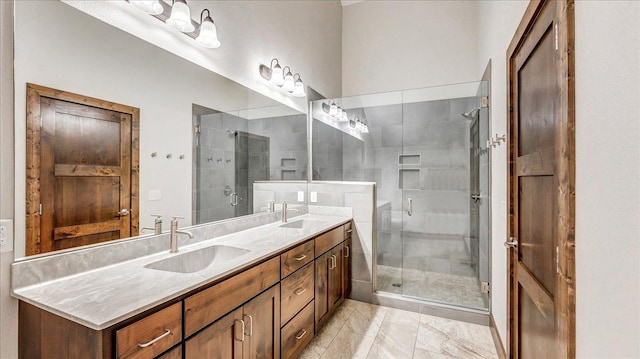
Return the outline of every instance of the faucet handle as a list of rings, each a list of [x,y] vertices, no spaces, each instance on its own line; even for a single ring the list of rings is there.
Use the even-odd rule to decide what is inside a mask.
[[[150,215],[153,217],[155,217],[155,222],[162,222],[162,217],[163,217],[162,215],[152,214]]]
[[[184,219],[184,217],[180,216],[172,216],[171,219],[172,217],[172,221],[170,222],[177,224],[179,219]]]

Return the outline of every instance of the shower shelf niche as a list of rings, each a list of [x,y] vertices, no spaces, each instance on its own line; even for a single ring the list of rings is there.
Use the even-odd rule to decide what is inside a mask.
[[[413,189],[417,190],[421,188],[421,169],[399,169],[399,189]]]
[[[421,155],[417,154],[408,154],[404,155],[400,154],[398,158],[398,164],[401,165],[420,165],[421,163]]]

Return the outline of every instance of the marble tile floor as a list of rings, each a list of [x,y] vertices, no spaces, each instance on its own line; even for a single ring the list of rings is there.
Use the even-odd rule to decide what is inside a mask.
[[[391,359],[448,359],[452,358],[467,359],[498,359],[492,336],[488,327],[421,314],[347,299],[325,326],[314,338],[301,355],[300,359],[372,359],[382,358]]]
[[[403,271],[401,268],[381,265],[377,265],[377,290],[383,292],[398,294],[403,294],[411,297],[422,298],[433,301],[463,306],[471,308],[486,309],[488,306],[488,299],[487,295],[481,293],[476,278],[443,273],[424,271],[409,269],[404,269],[404,283],[402,283]],[[403,284],[404,288],[404,293],[402,287],[396,285]]]

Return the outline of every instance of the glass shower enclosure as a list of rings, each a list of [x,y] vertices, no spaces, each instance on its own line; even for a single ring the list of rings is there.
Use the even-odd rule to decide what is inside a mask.
[[[377,212],[375,250],[375,290],[382,293],[484,311],[489,309],[488,285],[489,281],[490,189],[489,181],[490,153],[487,148],[489,133],[487,85],[484,81],[454,85],[317,101],[312,102],[313,118],[312,168],[314,180],[365,181],[377,183]]]

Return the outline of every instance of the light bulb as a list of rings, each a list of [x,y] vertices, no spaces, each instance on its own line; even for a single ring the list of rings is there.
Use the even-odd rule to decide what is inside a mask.
[[[346,110],[343,109],[342,112],[342,114],[339,119],[340,122],[345,122],[349,121],[349,120]]]
[[[196,40],[201,46],[209,48],[218,48],[221,44],[218,38],[217,33],[217,29],[211,17],[208,16],[201,22],[199,34]]]
[[[277,62],[276,64],[272,69],[271,82],[275,85],[276,85],[280,87],[283,86],[284,82],[283,75],[283,71],[281,67]]]
[[[294,87],[294,91],[292,92],[292,96],[297,97],[305,97],[306,95],[304,87],[304,84],[300,78],[298,76],[298,78],[295,82]]]
[[[332,102],[330,106],[329,115],[333,117],[335,117],[337,115],[338,111],[337,108],[339,107],[334,103]]]
[[[170,18],[166,20],[166,23],[172,27],[182,32],[192,32],[196,29],[191,22],[191,17],[190,10],[185,0],[175,0],[172,7]]]
[[[369,133],[368,125],[365,123],[363,123],[362,128],[362,133]]]
[[[295,88],[294,79],[293,80],[293,75],[289,70],[284,76],[284,83],[283,87],[286,91],[291,92],[293,92]]]
[[[160,4],[158,0],[129,0],[129,3],[148,14],[153,15],[158,15],[163,12],[163,8],[161,4]]]

